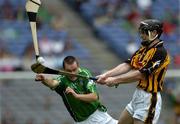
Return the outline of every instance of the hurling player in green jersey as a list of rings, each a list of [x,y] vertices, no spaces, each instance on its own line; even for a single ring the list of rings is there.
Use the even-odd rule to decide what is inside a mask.
[[[117,120],[113,119],[107,112],[107,108],[100,103],[95,83],[91,80],[83,78],[71,76],[65,76],[59,75],[58,77],[54,78],[48,78],[41,74],[38,74],[35,79],[40,81],[45,85],[56,91],[62,98],[63,101],[68,111],[74,120],[76,124],[117,124]],[[87,69],[81,68],[80,69],[78,61],[75,57],[71,56],[68,56],[64,58],[63,63],[63,68],[65,71],[86,76],[91,76],[91,74]]]

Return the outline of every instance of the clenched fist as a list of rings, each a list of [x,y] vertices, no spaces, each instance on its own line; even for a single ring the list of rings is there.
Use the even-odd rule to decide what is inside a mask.
[[[37,74],[35,80],[36,81],[44,81],[45,79],[46,78],[42,75],[41,74]]]

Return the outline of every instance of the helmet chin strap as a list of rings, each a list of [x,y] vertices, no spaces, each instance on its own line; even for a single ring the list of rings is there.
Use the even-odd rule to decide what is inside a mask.
[[[158,34],[155,34],[157,35],[153,37],[155,38],[153,38],[150,31],[148,31],[149,41],[154,41],[158,36]]]
[[[140,43],[144,46],[149,46],[158,36],[158,34],[155,36],[153,38],[150,31],[148,31],[149,40],[145,41],[143,41]]]

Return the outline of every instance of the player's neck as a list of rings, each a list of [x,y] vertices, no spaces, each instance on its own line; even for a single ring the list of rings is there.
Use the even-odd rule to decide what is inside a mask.
[[[148,47],[148,49],[155,45],[156,44],[161,40],[158,39],[156,39],[153,41],[152,42]]]

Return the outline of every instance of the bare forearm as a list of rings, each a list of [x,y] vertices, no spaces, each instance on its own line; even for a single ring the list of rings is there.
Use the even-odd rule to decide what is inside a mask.
[[[75,98],[76,96],[76,98],[85,102],[92,102],[98,99],[98,97],[96,93],[92,93],[88,94],[76,94]]]
[[[109,76],[114,76],[122,74],[128,72],[131,68],[131,66],[130,65],[126,63],[123,63],[121,64],[116,67],[112,69],[107,72],[106,73],[106,74],[109,78]]]
[[[115,77],[115,80],[116,84],[129,83],[131,83],[135,81],[139,81],[140,79],[144,78],[144,75],[140,72],[138,71],[140,70],[133,70],[129,71],[129,72]]]
[[[42,81],[43,84],[51,88],[53,88],[57,86],[58,84],[59,83],[55,80],[46,78]]]

